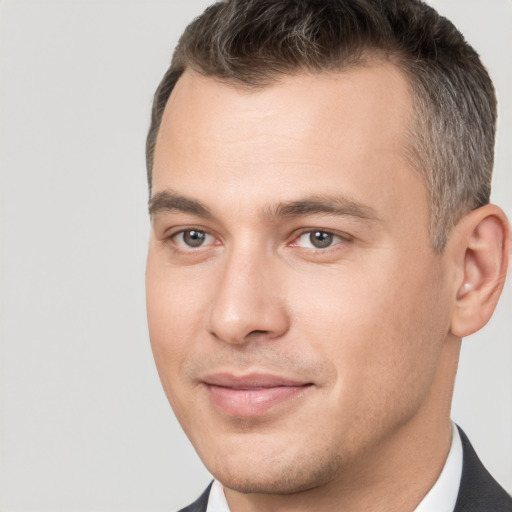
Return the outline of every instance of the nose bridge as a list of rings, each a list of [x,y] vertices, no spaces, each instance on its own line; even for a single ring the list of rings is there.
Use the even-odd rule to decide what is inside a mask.
[[[287,316],[284,306],[285,302],[281,296],[273,258],[261,245],[258,247],[251,243],[235,245],[228,251],[212,302],[210,317],[210,331],[218,338],[230,343],[242,343],[253,338],[256,333],[259,337],[276,338],[286,332],[288,324]]]

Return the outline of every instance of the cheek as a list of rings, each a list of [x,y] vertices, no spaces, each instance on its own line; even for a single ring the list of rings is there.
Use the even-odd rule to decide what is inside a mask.
[[[149,257],[146,272],[146,301],[148,324],[151,346],[159,375],[164,389],[173,408],[181,408],[179,404],[187,398],[181,399],[183,385],[180,379],[181,369],[183,365],[198,339],[198,331],[200,327],[200,305],[198,298],[184,293],[183,286],[172,272],[164,266],[154,261]]]
[[[361,272],[349,269],[312,279],[296,280],[296,289],[290,296],[307,297],[307,301],[293,301],[295,328],[333,368],[334,397],[352,408],[373,410],[385,413],[386,407],[390,410],[417,406],[430,387],[446,332],[442,329],[444,312],[438,285],[432,282],[431,273],[422,274],[388,259],[377,269],[366,268]]]
[[[167,260],[165,251],[160,250],[150,246],[146,270],[146,299],[147,313],[151,342],[155,349],[170,356],[174,359],[179,358],[183,348],[194,339],[194,332],[198,331],[203,323],[203,315],[202,311],[207,303],[206,296],[207,292],[204,281],[189,271],[173,267]]]

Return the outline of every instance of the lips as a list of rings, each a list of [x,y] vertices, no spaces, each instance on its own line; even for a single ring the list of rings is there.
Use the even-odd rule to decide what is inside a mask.
[[[202,380],[208,391],[209,397],[213,404],[219,409],[230,416],[247,417],[261,416],[277,406],[297,398],[313,385],[309,382],[303,382],[275,375],[261,374],[254,374],[243,376],[236,376],[224,373],[220,373],[207,376]]]

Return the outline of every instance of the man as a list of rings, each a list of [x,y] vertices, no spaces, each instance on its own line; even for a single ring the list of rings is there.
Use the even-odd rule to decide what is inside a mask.
[[[504,283],[510,248],[509,226],[503,211],[489,202],[497,103],[492,84],[479,58],[449,21],[418,0],[234,0],[213,5],[187,28],[155,96],[147,152],[152,228],[147,267],[147,304],[151,342],[161,381],[178,419],[215,481],[197,502],[183,510],[217,512],[266,511],[512,511],[512,500],[482,466],[465,435],[450,423],[450,407],[461,339],[481,328],[491,316]]]

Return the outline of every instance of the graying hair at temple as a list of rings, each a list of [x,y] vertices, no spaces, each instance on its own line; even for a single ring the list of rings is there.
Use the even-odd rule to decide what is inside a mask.
[[[452,23],[420,0],[230,0],[212,5],[186,28],[175,50],[172,61],[155,94],[146,148],[147,173],[150,191],[155,144],[165,105],[178,79],[186,70],[249,88],[268,87],[282,76],[300,73],[336,73],[383,60],[392,62],[407,75],[413,101],[413,111],[409,126],[409,147],[405,150],[412,165],[424,181],[429,195],[431,243],[436,250],[442,251],[451,230],[465,213],[489,202],[494,153],[496,118],[496,99],[493,84],[478,55]]]

